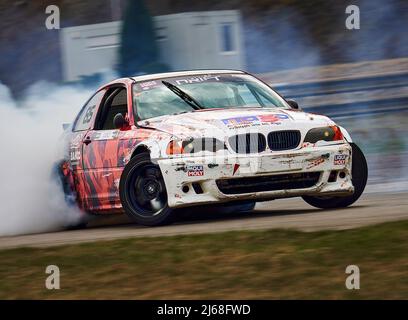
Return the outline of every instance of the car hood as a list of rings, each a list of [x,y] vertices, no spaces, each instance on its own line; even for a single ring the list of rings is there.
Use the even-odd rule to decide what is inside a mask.
[[[234,109],[207,109],[175,115],[168,115],[137,122],[139,126],[150,128],[165,132],[180,138],[193,137],[228,137],[232,135],[249,132],[256,132],[267,133],[272,131],[287,130],[295,130],[306,131],[312,128],[331,125],[335,124],[332,120],[325,116],[307,113],[302,111],[274,108],[236,108]]]

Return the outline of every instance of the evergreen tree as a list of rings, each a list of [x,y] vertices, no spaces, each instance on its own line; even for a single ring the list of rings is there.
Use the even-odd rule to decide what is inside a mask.
[[[124,15],[121,37],[121,43],[119,51],[119,58],[118,71],[121,76],[131,76],[140,73],[146,73],[167,71],[168,67],[158,62],[159,56],[159,50],[155,38],[154,25],[153,20],[143,0],[128,0],[126,11]]]

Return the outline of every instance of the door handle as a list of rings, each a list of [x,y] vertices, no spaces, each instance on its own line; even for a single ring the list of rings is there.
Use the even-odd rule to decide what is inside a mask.
[[[91,143],[92,141],[90,137],[88,135],[88,138],[87,136],[83,142],[86,146],[87,145]]]

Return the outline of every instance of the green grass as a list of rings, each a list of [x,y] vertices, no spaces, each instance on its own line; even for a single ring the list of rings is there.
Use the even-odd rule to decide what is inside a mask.
[[[378,299],[408,299],[408,221],[385,224],[352,230],[307,233],[283,230],[275,230],[247,232],[232,232],[216,234],[118,240],[39,249],[27,248],[0,251],[0,299],[24,298],[69,299],[75,298],[174,299],[268,299],[272,298],[297,299],[315,298],[320,299],[336,299],[340,298],[363,299],[371,298]],[[51,264],[59,266],[61,273],[61,290],[46,290],[44,283],[46,278],[45,267]],[[345,285],[345,267],[351,264],[358,265],[361,273],[360,290],[346,290]]]

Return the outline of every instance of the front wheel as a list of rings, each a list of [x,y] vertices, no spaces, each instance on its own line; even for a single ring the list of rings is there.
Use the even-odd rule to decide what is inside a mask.
[[[360,148],[355,144],[351,142],[352,152],[352,181],[354,188],[354,192],[352,195],[344,197],[325,197],[303,196],[304,201],[311,205],[315,207],[324,209],[333,208],[341,208],[349,206],[358,200],[363,192],[365,188],[367,182],[368,174],[368,169],[366,160],[364,155]]]
[[[172,209],[168,207],[167,194],[164,181],[159,167],[151,162],[149,154],[143,152],[131,159],[123,171],[120,182],[119,191],[122,205],[127,215],[134,221],[139,224],[147,226],[156,226],[170,223],[173,217],[172,213]]]

